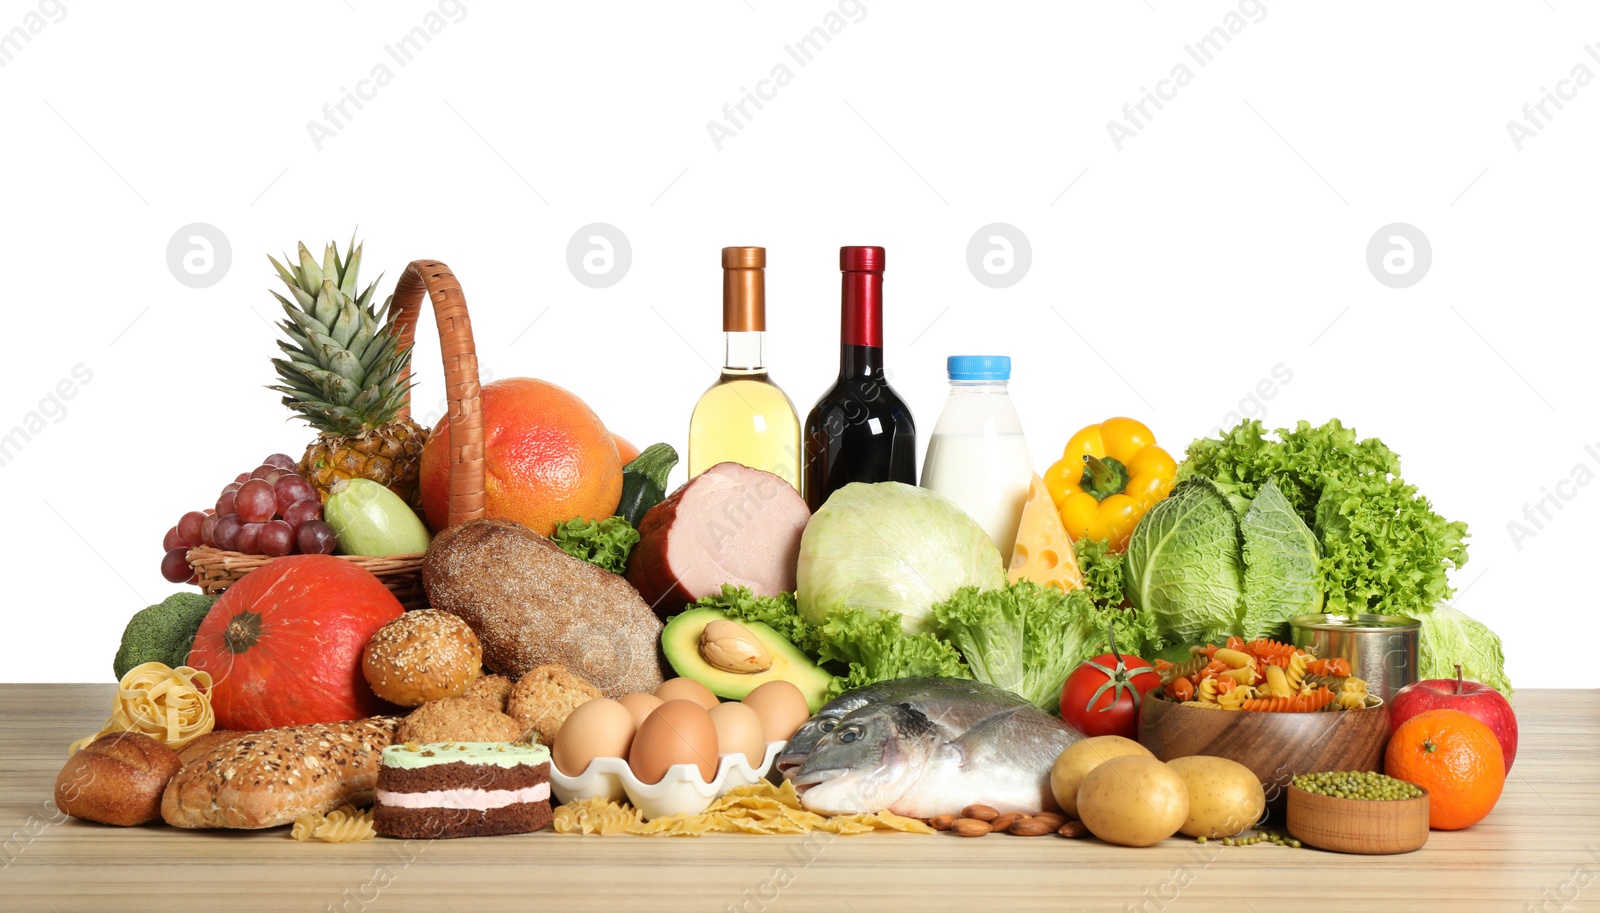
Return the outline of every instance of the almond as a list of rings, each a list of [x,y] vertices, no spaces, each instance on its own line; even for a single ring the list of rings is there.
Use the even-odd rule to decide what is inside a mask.
[[[1014,823],[1010,826],[1009,831],[1013,835],[1029,837],[1046,835],[1055,831],[1048,821],[1032,817],[1024,817]]]
[[[941,831],[945,831],[950,830],[956,820],[957,816],[952,814],[941,814],[928,819],[928,824],[936,830]]]
[[[988,822],[978,819],[964,816],[953,823],[952,830],[957,834],[964,837],[977,837],[989,834],[992,829]]]
[[[1071,838],[1077,838],[1087,836],[1089,832],[1087,826],[1080,821],[1074,820],[1069,820],[1062,825],[1056,832],[1061,836]]]
[[[1000,815],[990,822],[992,829],[996,831],[1004,831],[1009,829],[1013,824],[1026,817],[1023,813],[1017,812],[1009,812]]]
[[[997,809],[987,805],[976,804],[967,806],[962,813],[962,817],[976,819],[985,822],[990,822],[999,817],[1000,813]]]

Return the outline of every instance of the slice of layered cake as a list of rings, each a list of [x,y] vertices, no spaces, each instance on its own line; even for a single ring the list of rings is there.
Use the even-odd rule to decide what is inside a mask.
[[[422,839],[515,834],[536,831],[550,824],[549,750],[543,746],[497,742],[450,742],[442,743],[393,745],[383,750],[377,785],[374,824],[379,835],[405,839]]]

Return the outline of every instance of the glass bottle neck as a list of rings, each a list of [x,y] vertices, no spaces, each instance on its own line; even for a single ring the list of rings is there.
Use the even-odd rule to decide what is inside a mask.
[[[881,350],[883,344],[882,315],[883,271],[863,271],[847,270],[842,272],[841,299],[841,343],[847,346],[876,347]]]
[[[853,378],[880,377],[884,376],[884,354],[881,346],[857,345],[845,344],[841,346],[839,377],[843,379]]]
[[[765,373],[765,358],[764,349],[765,333],[761,331],[746,331],[742,332],[724,332],[725,349],[723,374],[753,375]]]

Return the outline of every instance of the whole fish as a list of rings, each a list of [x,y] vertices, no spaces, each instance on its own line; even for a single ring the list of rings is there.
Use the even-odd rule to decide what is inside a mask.
[[[888,680],[850,691],[827,703],[790,738],[787,745],[775,761],[776,769],[784,779],[792,779],[823,735],[833,730],[845,715],[869,704],[883,701],[908,703],[953,728],[963,729],[989,716],[999,709],[1027,704],[1026,700],[1009,691],[976,680],[936,677],[912,677]]]
[[[823,735],[793,778],[803,807],[829,815],[886,810],[901,815],[923,818],[957,812],[971,804],[986,804],[1002,812],[1056,810],[1049,783],[1050,768],[1061,751],[1084,736],[1073,727],[1025,702],[972,713],[959,698],[948,701],[947,711],[970,718],[982,715],[966,726],[950,725],[910,701],[879,700],[845,713],[834,728]]]

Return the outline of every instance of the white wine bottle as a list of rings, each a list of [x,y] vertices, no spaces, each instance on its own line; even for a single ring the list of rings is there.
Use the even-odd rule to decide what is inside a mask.
[[[724,366],[717,381],[700,397],[689,422],[688,471],[691,478],[719,463],[731,461],[776,474],[800,492],[800,422],[789,397],[769,378],[765,362],[765,249],[760,247],[730,247],[722,249],[723,289]]]

